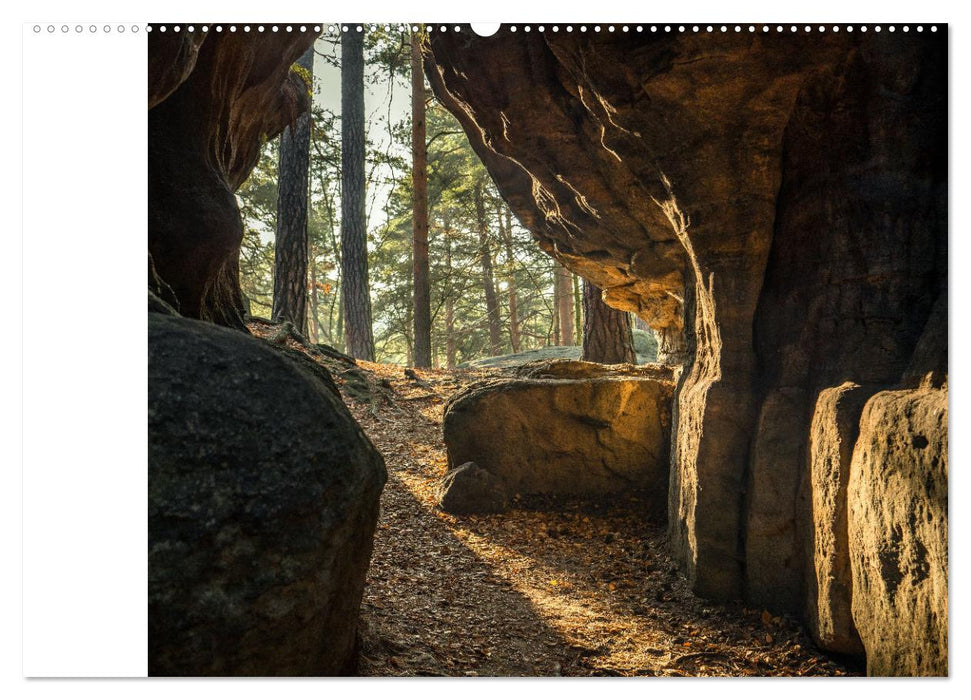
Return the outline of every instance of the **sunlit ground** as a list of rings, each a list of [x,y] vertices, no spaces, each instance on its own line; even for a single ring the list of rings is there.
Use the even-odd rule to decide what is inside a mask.
[[[425,388],[405,379],[399,366],[362,364],[393,383],[398,401],[374,414],[359,403],[350,407],[387,461],[389,473],[362,612],[364,625],[363,674],[370,675],[842,675],[853,672],[817,651],[796,622],[764,611],[718,605],[695,597],[666,553],[664,526],[642,517],[643,503],[629,500],[614,505],[562,503],[557,511],[518,507],[502,515],[454,517],[435,507],[435,484],[447,466],[441,438],[442,399],[482,373],[421,372]]]

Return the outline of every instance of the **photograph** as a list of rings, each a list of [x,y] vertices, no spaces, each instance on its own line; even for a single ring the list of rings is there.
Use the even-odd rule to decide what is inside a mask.
[[[147,673],[154,677],[948,677],[948,452],[949,24],[817,23],[683,23],[175,23],[147,25]]]

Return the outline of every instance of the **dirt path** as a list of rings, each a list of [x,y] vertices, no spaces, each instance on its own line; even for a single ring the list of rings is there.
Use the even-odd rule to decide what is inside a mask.
[[[664,527],[640,518],[635,501],[602,506],[567,505],[555,512],[518,507],[503,515],[454,517],[434,507],[434,481],[444,473],[446,461],[441,439],[442,399],[481,374],[430,371],[419,373],[427,385],[405,379],[399,367],[361,363],[395,388],[395,402],[375,408],[349,401],[352,411],[385,458],[389,472],[362,609],[362,674],[373,676],[446,675],[450,676],[731,675],[848,675],[854,672],[821,654],[795,622],[760,611],[716,604],[694,597],[667,554]]]

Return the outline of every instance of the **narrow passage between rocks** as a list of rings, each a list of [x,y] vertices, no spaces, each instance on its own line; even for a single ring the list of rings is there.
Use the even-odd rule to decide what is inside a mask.
[[[348,402],[356,418],[385,458],[390,476],[383,494],[375,547],[362,604],[362,676],[559,676],[854,675],[858,672],[819,652],[796,621],[736,605],[721,605],[695,597],[668,556],[663,523],[645,521],[634,498],[607,504],[562,503],[554,504],[520,503],[502,515],[454,517],[435,507],[435,482],[445,473],[446,459],[441,432],[443,401],[467,383],[488,376],[485,372],[421,370],[417,380],[404,377],[401,367],[360,362],[389,392],[385,402]]]

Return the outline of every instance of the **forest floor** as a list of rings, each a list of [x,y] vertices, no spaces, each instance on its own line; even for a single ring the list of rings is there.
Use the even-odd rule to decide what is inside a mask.
[[[416,370],[418,380],[406,378],[401,366],[359,362],[373,390],[370,400],[330,367],[352,413],[385,459],[388,471],[361,612],[362,655],[359,673],[366,676],[838,676],[863,674],[820,652],[797,622],[765,611],[704,600],[695,596],[669,556],[664,523],[646,521],[636,499],[608,503],[517,503],[505,514],[456,517],[436,506],[436,483],[447,470],[442,425],[444,400],[470,382],[501,374],[498,370]],[[250,327],[256,334],[267,338],[266,328]],[[289,338],[286,345],[306,351]]]
[[[796,622],[764,611],[714,603],[695,597],[667,554],[664,524],[645,522],[635,500],[611,504],[559,503],[556,510],[538,509],[543,504],[521,504],[505,514],[455,517],[436,508],[435,485],[447,468],[441,428],[444,400],[467,383],[492,375],[481,371],[418,371],[421,383],[404,378],[402,367],[359,363],[394,388],[394,402],[376,411],[353,401],[347,403],[387,462],[388,474],[362,608],[363,644],[361,674],[374,676],[761,676],[856,675],[850,669],[821,654]]]

